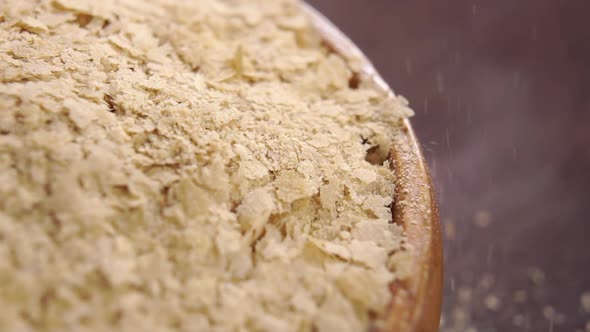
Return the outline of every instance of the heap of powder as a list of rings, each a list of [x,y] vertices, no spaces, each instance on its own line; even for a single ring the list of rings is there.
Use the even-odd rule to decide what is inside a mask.
[[[403,118],[412,114],[403,98],[393,98],[365,82],[349,84],[357,67],[326,47],[294,0],[0,0],[0,331],[362,331],[379,322],[391,298],[388,286],[403,269],[403,236],[401,227],[392,223],[393,175],[386,161],[392,138]]]

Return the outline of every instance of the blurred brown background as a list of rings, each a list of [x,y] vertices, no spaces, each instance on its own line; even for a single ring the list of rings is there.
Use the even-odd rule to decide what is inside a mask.
[[[590,169],[590,1],[522,0],[309,0],[313,5],[331,19],[363,49],[395,91],[407,97],[416,112],[413,122],[430,164],[438,191],[445,231],[446,276],[443,331],[590,331],[590,315],[581,304],[582,293],[590,288]]]

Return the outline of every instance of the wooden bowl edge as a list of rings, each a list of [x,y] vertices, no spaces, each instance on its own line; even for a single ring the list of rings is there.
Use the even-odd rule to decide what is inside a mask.
[[[407,242],[406,248],[412,260],[409,264],[411,278],[393,282],[390,288],[392,292],[392,303],[386,317],[385,331],[397,332],[401,331],[424,332],[438,331],[439,325],[442,301],[443,257],[442,240],[438,208],[430,175],[415,135],[408,120],[403,120],[402,131],[393,142],[390,155],[390,165],[396,176],[396,186],[394,199],[393,220],[404,228]]]
[[[404,228],[407,238],[407,251],[414,259],[409,265],[411,278],[393,282],[391,286],[392,300],[385,317],[385,324],[377,330],[392,332],[427,332],[438,331],[441,311],[442,297],[443,262],[442,240],[438,208],[430,175],[420,147],[408,119],[402,121],[400,133],[396,137],[391,148],[389,161],[396,178],[396,190],[394,195],[393,220]],[[308,4],[302,2],[302,8],[307,14],[320,34],[333,50],[345,58],[361,63],[360,73],[363,80],[369,80],[393,99],[393,93],[388,85],[379,75],[371,63],[349,38],[325,17]]]

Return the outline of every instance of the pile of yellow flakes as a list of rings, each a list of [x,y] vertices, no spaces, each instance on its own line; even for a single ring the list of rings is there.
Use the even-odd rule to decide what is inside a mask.
[[[361,331],[378,322],[390,299],[388,284],[396,278],[393,263],[403,243],[402,228],[391,222],[393,175],[386,160],[391,140],[401,119],[411,114],[403,98],[393,98],[367,84],[349,87],[354,67],[324,45],[295,0],[0,0],[0,331],[294,331]],[[380,154],[376,166],[364,160],[369,149]]]

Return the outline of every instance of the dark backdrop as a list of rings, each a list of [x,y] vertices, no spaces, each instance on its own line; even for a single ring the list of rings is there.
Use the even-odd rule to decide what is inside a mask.
[[[528,331],[572,331],[590,329],[590,314],[581,308],[581,294],[590,290],[590,223],[587,211],[590,206],[590,1],[522,0],[309,0],[313,5],[331,19],[363,49],[395,91],[407,97],[417,114],[412,121],[428,158],[438,191],[445,231],[445,257],[446,263],[443,331]]]

